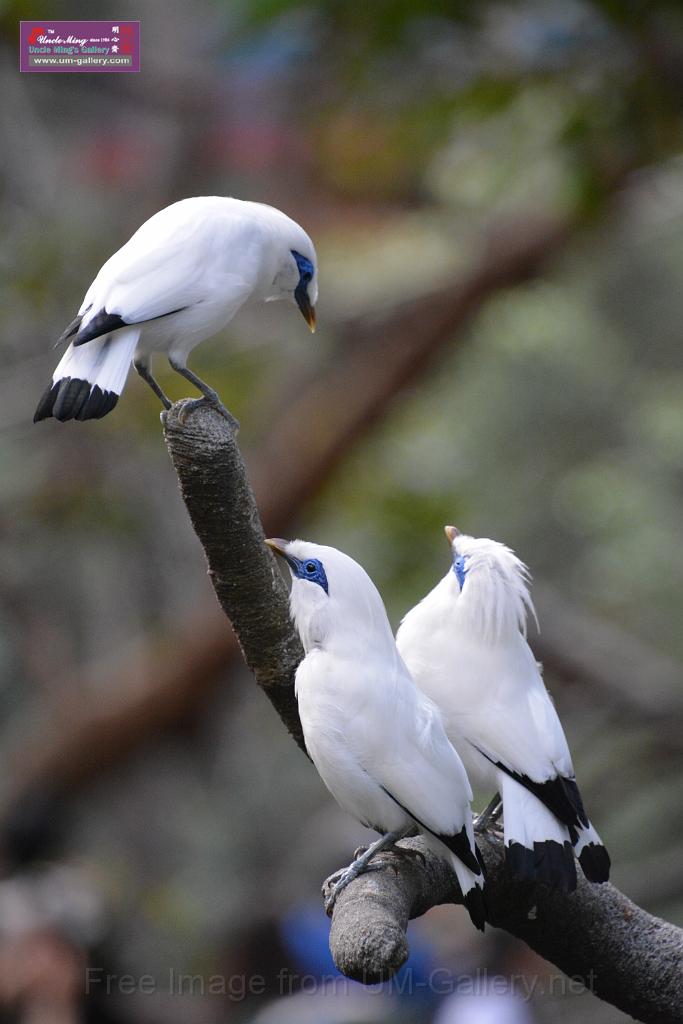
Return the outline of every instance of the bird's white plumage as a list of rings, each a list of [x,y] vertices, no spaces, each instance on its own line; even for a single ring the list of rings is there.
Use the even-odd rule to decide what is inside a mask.
[[[477,782],[489,783],[497,779],[497,771],[478,750],[541,783],[559,773],[573,775],[571,757],[560,721],[545,686],[537,663],[526,640],[526,609],[532,607],[525,579],[525,567],[503,546],[496,542],[458,535],[457,553],[465,558],[468,567],[465,586],[461,589],[456,575],[451,569],[427,596],[404,616],[395,640],[417,684],[440,706],[450,738],[457,737],[458,748]]]
[[[397,634],[397,646],[418,686],[435,701],[443,713],[447,734],[461,756],[474,783],[498,790],[504,798],[506,843],[517,842],[532,850],[535,841],[552,840],[562,843],[570,841],[570,830],[532,793],[498,766],[496,762],[518,775],[541,784],[560,777],[573,780],[574,769],[565,734],[526,638],[527,613],[533,613],[526,567],[509,549],[496,541],[457,535],[452,542],[454,566],[429,594],[404,617]],[[464,577],[461,583],[455,570],[456,560]],[[592,842],[600,841],[590,825]],[[582,839],[586,830],[577,828]]]
[[[166,351],[173,365],[185,367],[189,351],[223,327],[247,303],[283,299],[298,303],[311,328],[314,324],[314,308],[318,293],[316,253],[307,233],[287,215],[267,205],[223,197],[199,197],[182,200],[156,213],[104,264],[87,292],[79,311],[81,323],[53,376],[53,385],[67,377],[81,379],[117,395],[122,391],[126,376],[121,367],[129,367],[132,359],[146,367],[153,351]],[[104,314],[121,318],[127,326],[112,329],[109,334],[79,344],[79,338]],[[305,288],[297,292],[301,273],[295,254],[303,255],[311,269]]]
[[[498,786],[505,810],[506,840],[508,844],[516,842],[528,849],[533,849],[535,842],[551,840],[563,845],[568,839],[568,830],[537,797],[522,785],[501,771],[498,778]]]
[[[139,350],[146,352],[159,348],[185,355],[211,331],[220,329],[247,300],[260,301],[293,293],[299,279],[289,255],[293,248],[315,262],[315,250],[309,237],[293,220],[273,207],[226,197],[199,197],[180,201],[155,214],[136,231],[132,238],[104,264],[87,293],[79,313],[84,314],[83,327],[102,308],[132,323],[151,321],[164,316],[164,324],[147,324],[141,334]],[[309,290],[312,304],[317,300],[317,280]],[[277,279],[289,267],[292,273],[278,284]]]
[[[286,555],[294,560],[319,559],[327,575],[328,593],[320,585],[292,574],[291,611],[307,653],[296,674],[296,692],[307,749],[327,787],[343,808],[363,823],[385,833],[417,824],[431,846],[455,868],[464,893],[483,882],[434,836],[454,836],[464,828],[474,851],[470,803],[472,794],[463,765],[446,736],[437,706],[416,688],[396,648],[382,600],[372,581],[355,561],[333,548],[295,540],[287,546]]]
[[[140,334],[138,326],[117,331],[115,338],[111,335],[95,339],[79,348],[69,345],[55,371],[52,381],[57,381],[67,377],[80,377],[97,384],[102,390],[120,394],[124,387]]]

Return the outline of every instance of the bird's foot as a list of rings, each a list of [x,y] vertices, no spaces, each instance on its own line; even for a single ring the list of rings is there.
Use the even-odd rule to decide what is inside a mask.
[[[496,825],[502,812],[503,806],[500,796],[497,793],[481,814],[474,818],[473,827],[475,833],[480,834],[486,831],[492,826]]]
[[[240,427],[239,421],[233,416],[216,395],[215,397],[204,396],[198,399],[187,399],[183,401],[178,416],[180,423],[185,426],[189,415],[197,409],[203,407],[207,406],[214,409],[222,415],[228,422],[231,428],[236,433]]]
[[[358,850],[351,865],[331,876],[323,887],[324,904],[327,915],[331,915],[336,901],[341,891],[352,881],[363,873],[380,868],[380,865],[370,864],[371,860],[382,851],[392,848],[397,841],[405,836],[407,829],[386,833],[368,847],[358,856]]]
[[[324,906],[326,913],[330,916],[340,893],[353,881],[362,874],[376,869],[374,864],[357,859],[350,866],[335,873],[326,881],[324,895]]]

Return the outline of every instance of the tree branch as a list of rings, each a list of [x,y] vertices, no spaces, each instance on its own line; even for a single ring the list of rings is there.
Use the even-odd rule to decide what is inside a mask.
[[[291,733],[302,744],[292,677],[303,652],[289,618],[287,592],[272,555],[263,543],[264,535],[241,455],[229,424],[216,411],[203,407],[191,415],[185,427],[179,418],[180,402],[165,417],[165,438],[179,477],[182,494],[206,553],[212,581],[222,607],[231,618],[247,662]],[[489,921],[515,935],[571,976],[581,978],[596,994],[643,1021],[669,1023],[679,1020],[683,988],[683,932],[638,908],[611,885],[591,885],[581,878],[576,894],[552,893],[539,886],[515,884],[504,867],[501,840],[490,836],[481,842],[488,866]],[[370,983],[389,977],[401,966],[408,954],[406,931],[408,920],[443,902],[463,902],[451,868],[413,839],[403,844],[423,852],[424,864],[387,854],[380,859],[381,868],[358,878],[340,895],[333,913],[330,943],[336,964],[345,975]]]
[[[446,347],[463,343],[468,323],[489,297],[498,290],[527,280],[540,272],[582,222],[576,215],[559,220],[543,219],[499,227],[488,235],[468,271],[432,294],[341,327],[339,343],[345,354],[314,376],[273,422],[264,446],[248,461],[262,521],[270,533],[286,533],[306,500],[319,491],[355,442],[377,422],[404,388],[414,384]],[[158,644],[140,638],[114,667],[84,666],[83,675],[99,677],[96,700],[84,701],[71,681],[45,716],[45,724],[32,727],[33,741],[10,753],[7,776],[11,781],[0,797],[0,828],[29,797],[47,788],[73,787],[88,781],[152,735],[186,717],[197,706],[205,702],[238,651],[234,638],[211,602],[173,623]]]
[[[184,403],[179,403],[163,416],[165,439],[180,483],[181,491],[193,525],[206,553],[211,581],[222,609],[231,621],[243,654],[258,683],[266,693],[289,731],[304,751],[305,747],[293,691],[295,670],[303,655],[301,644],[291,625],[286,586],[264,541],[265,536],[245,466],[232,428],[222,416],[207,408],[199,408],[183,426],[177,413]]]
[[[505,869],[502,838],[491,833],[479,838],[487,869],[487,893],[491,923],[526,942],[534,950],[603,999],[647,1024],[673,1024],[679,1020],[683,997],[683,931],[639,908],[611,884],[591,885],[580,873],[576,893],[549,892],[542,884],[515,883]],[[407,922],[437,904],[463,902],[458,886],[448,866],[425,847],[419,837],[402,841],[398,844],[421,852],[426,860],[423,868],[415,858],[401,858],[392,853],[379,855],[380,868],[358,878],[341,893],[333,910],[330,944],[336,966],[348,976],[368,984],[388,979],[409,955],[406,936]]]

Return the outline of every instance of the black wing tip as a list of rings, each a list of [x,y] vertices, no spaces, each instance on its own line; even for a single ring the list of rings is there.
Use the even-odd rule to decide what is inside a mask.
[[[505,849],[508,868],[516,880],[522,882],[542,882],[550,888],[570,892],[575,891],[577,884],[576,868],[573,848],[569,840],[562,843],[555,840],[546,840],[541,842],[535,842],[533,849],[514,841],[506,845]]]
[[[482,854],[480,849],[478,845],[475,840],[474,848],[477,860],[481,870],[481,874],[483,878],[487,878],[487,871],[485,862]]]
[[[484,754],[491,762],[534,795],[569,829],[573,843],[578,837],[578,829],[589,827],[589,820],[585,810],[580,792],[575,778],[561,775],[539,782],[522,773],[514,771],[500,761],[496,762]]]
[[[478,886],[475,886],[463,895],[463,902],[475,927],[484,933],[488,910],[486,898],[484,890]]]
[[[99,386],[82,379],[66,377],[52,384],[42,396],[33,418],[34,423],[52,417],[62,422],[72,419],[81,421],[102,418],[115,407],[119,397],[114,391],[102,391]]]
[[[72,337],[78,332],[82,319],[82,315],[78,314],[65,329],[56,342],[54,347],[57,347]]]
[[[130,326],[117,314],[109,314],[103,309],[92,317],[83,330],[78,332],[74,338],[73,343],[74,347],[77,347],[103,335],[119,329],[123,327]]]
[[[602,844],[588,843],[581,851],[578,857],[580,865],[587,880],[593,883],[603,883],[609,880],[611,861],[608,852]]]
[[[460,832],[453,835],[438,835],[437,838],[468,868],[478,877],[483,875],[483,861],[479,851],[475,844],[473,851],[465,824]]]

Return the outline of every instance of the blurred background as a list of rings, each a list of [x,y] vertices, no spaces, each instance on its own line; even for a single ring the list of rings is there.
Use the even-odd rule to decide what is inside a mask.
[[[0,1020],[30,1022],[326,1024],[625,1021],[627,1017],[564,980],[557,970],[502,933],[475,934],[461,908],[440,907],[410,925],[412,956],[395,985],[369,991],[335,974],[318,890],[325,876],[347,862],[365,833],[338,809],[237,657],[216,604],[161,436],[158,402],[134,373],[114,413],[101,422],[32,425],[32,413],[59,356],[51,349],[101,264],[152,213],[185,195],[220,194],[271,202],[300,221],[317,243],[320,268],[319,332],[312,339],[296,310],[275,304],[245,312],[191,361],[241,420],[241,441],[272,527],[343,548],[363,563],[382,590],[393,625],[449,568],[443,524],[506,541],[530,565],[542,633],[530,635],[566,729],[587,806],[611,852],[614,882],[644,908],[683,925],[682,821],[683,503],[683,13],[679,2],[406,0],[377,1],[197,0],[42,3],[40,18],[141,19],[143,68],[140,74],[18,74],[18,21],[39,16],[27,1],[0,2],[1,327],[0,840]],[[272,452],[322,380],[329,398],[276,463]],[[411,344],[421,351],[376,394],[375,382]],[[160,359],[154,372],[173,399],[187,391]],[[304,466],[307,484],[284,493]],[[363,362],[363,345],[383,358]]]

